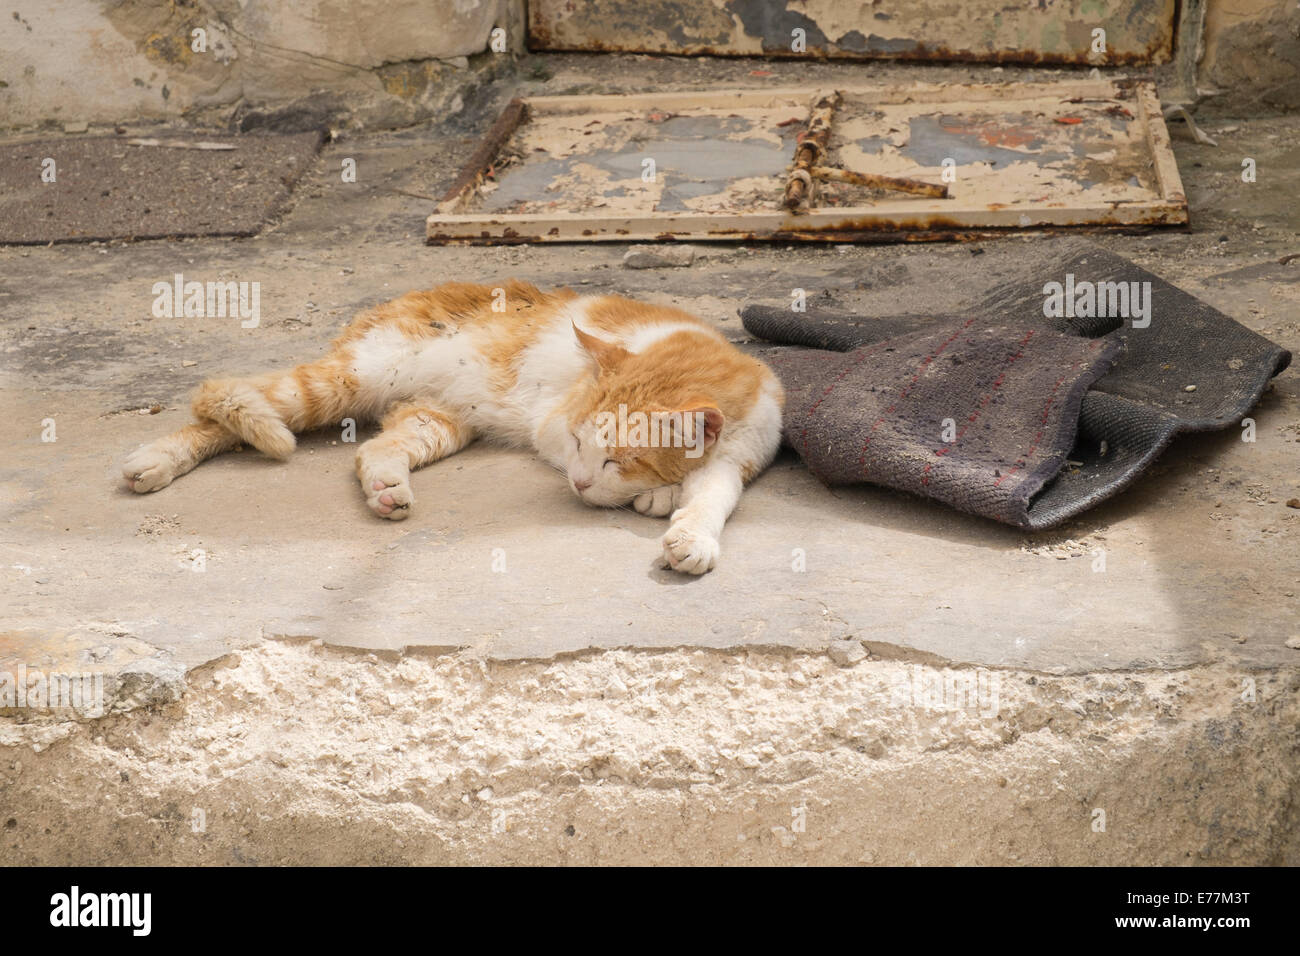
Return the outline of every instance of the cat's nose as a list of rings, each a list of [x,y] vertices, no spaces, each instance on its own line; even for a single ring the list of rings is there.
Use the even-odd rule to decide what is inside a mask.
[[[574,488],[580,493],[585,491],[591,487],[593,482],[590,480],[581,480],[583,481],[574,480]]]

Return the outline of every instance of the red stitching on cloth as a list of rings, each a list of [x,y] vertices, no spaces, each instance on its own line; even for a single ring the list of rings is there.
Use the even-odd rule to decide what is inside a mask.
[[[1003,371],[992,384],[975,411],[968,417],[967,421],[954,437],[953,441],[935,450],[936,457],[941,457],[953,449],[968,429],[978,418],[990,402],[994,393],[1002,384],[1010,370],[1010,366],[1024,354],[1026,344],[1036,334],[1036,330],[1031,329],[1019,343],[1020,350],[1008,358],[1004,365]],[[921,484],[928,485],[929,473],[937,462],[932,462],[923,470]]]
[[[974,316],[963,324],[957,331],[922,362],[911,380],[900,393],[892,405],[885,410],[885,414],[879,417],[872,425],[862,446],[858,463],[864,474],[866,470],[865,457],[866,449],[877,427],[884,421],[887,416],[895,410],[900,402],[906,398],[926,368],[963,332],[976,320]]]
[[[805,453],[807,452],[807,432],[813,417],[820,406],[844,377],[859,366],[865,359],[889,340],[885,340],[872,346],[863,348],[856,361],[847,366],[826,388],[817,401],[810,407],[803,427],[800,434],[800,442]]]
[[[1027,453],[1020,457],[1013,468],[994,482],[994,487],[998,487],[1001,483],[1025,465],[1040,443],[1052,405],[1061,386],[1082,363],[1085,359],[1080,359],[1060,378],[1049,395],[1040,420],[1041,424],[1033,443]],[[1092,347],[1094,350],[1100,346],[1102,340],[1096,339]]]

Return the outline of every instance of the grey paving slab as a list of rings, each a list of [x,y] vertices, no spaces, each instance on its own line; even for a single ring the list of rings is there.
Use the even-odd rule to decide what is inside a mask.
[[[321,133],[273,134],[236,136],[192,131],[151,136],[90,137],[67,135],[0,145],[0,243],[28,244],[132,238],[253,235],[275,215],[300,177],[314,160],[322,139]],[[213,144],[220,149],[189,148]]]
[[[1279,377],[1256,411],[1257,442],[1228,433],[1180,441],[1134,489],[1055,533],[1028,535],[878,488],[829,491],[784,457],[750,489],[723,537],[724,561],[714,574],[686,582],[651,568],[662,523],[628,513],[585,509],[527,453],[477,447],[415,475],[415,513],[401,526],[373,519],[354,486],[350,449],[334,435],[311,436],[288,463],[272,464],[247,451],[210,462],[155,496],[137,497],[118,485],[118,463],[131,447],[187,420],[187,392],[204,377],[272,368],[313,357],[356,308],[441,281],[516,275],[539,283],[622,293],[690,308],[739,337],[735,308],[747,300],[780,301],[800,286],[812,300],[852,308],[954,308],[1014,259],[1014,245],[803,249],[717,247],[683,270],[625,270],[620,247],[432,249],[421,243],[429,202],[456,172],[445,131],[414,129],[333,146],[305,179],[281,224],[260,238],[0,248],[0,425],[6,454],[0,465],[1,653],[70,659],[99,654],[122,660],[160,654],[193,664],[280,633],[375,649],[468,647],[499,658],[545,657],[603,646],[822,646],[838,636],[858,636],[888,655],[1059,671],[1178,666],[1215,659],[1261,668],[1294,663],[1300,569],[1300,511],[1285,504],[1300,495],[1300,403],[1294,370]],[[1247,195],[1236,205],[1224,196],[1237,154],[1178,144],[1190,196],[1206,195],[1207,209],[1192,232],[1154,237],[1108,237],[1103,242],[1290,349],[1300,347],[1299,288],[1271,268],[1240,272],[1295,252],[1296,209]],[[233,320],[155,318],[151,287],[180,271],[188,278],[261,281],[263,322],[250,330]],[[1251,120],[1238,144],[1266,164],[1300,145],[1300,122]],[[361,181],[345,190],[335,172],[341,155],[357,156]],[[56,421],[58,442],[40,441],[46,419]]]

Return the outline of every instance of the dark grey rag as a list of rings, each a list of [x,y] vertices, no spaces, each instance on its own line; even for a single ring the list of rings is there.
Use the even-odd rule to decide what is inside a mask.
[[[1147,467],[1178,432],[1221,429],[1241,420],[1291,358],[1288,352],[1129,261],[1081,240],[1047,241],[1025,252],[1022,279],[1000,284],[964,315],[870,317],[754,305],[740,310],[749,333],[782,346],[757,348],[786,386],[785,437],[815,473],[829,484],[876,483],[930,497],[963,510],[1029,529],[1049,528],[1119,492]],[[1045,317],[1046,282],[1077,287],[1123,282],[1149,293],[1149,321],[1118,316]],[[1103,311],[1122,311],[1111,298]]]

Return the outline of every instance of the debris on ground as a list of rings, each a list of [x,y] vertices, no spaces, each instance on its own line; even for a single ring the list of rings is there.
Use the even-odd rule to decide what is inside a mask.
[[[852,639],[830,641],[828,648],[828,654],[835,663],[841,666],[850,666],[866,658],[868,654],[860,641]]]
[[[679,245],[667,245],[663,246],[634,246],[624,254],[623,263],[625,267],[633,269],[655,269],[690,266],[695,260],[695,250],[693,246]]]

